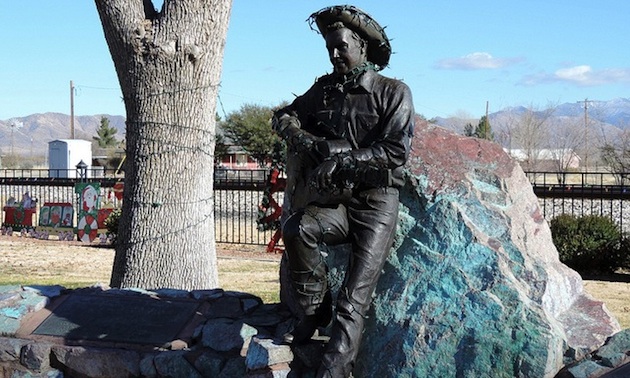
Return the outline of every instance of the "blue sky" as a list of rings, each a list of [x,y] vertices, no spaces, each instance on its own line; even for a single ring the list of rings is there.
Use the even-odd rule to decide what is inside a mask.
[[[369,12],[386,29],[394,51],[389,66],[382,74],[404,80],[412,89],[416,111],[428,117],[460,115],[482,116],[488,101],[491,113],[511,105],[544,106],[550,103],[577,102],[585,99],[604,100],[630,96],[629,1],[543,0],[516,1],[466,0],[436,1],[417,0],[401,1],[364,0],[351,3]],[[70,113],[70,80],[75,84],[75,115],[125,114],[115,72],[93,0],[0,0],[0,21],[3,37],[0,41],[0,120],[47,112]],[[312,12],[336,3],[316,0],[234,0],[224,59],[218,114],[230,113],[246,103],[274,106],[307,90],[317,76],[331,71],[322,37],[311,30],[305,20]]]

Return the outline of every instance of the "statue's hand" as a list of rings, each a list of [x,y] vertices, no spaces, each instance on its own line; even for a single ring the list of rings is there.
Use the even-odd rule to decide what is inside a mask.
[[[316,169],[311,177],[310,185],[314,187],[318,192],[331,192],[336,189],[333,183],[333,175],[336,170],[338,165],[336,161],[332,159],[323,161]]]
[[[300,153],[303,152],[309,152],[313,150],[317,142],[323,140],[323,138],[316,137],[309,133],[304,131],[300,131],[295,133],[290,139],[289,144],[293,150]]]
[[[315,148],[315,144],[325,139],[318,137],[300,128],[300,123],[296,116],[293,116],[289,114],[283,114],[281,115],[272,117],[272,127],[278,134],[282,138],[287,141],[288,145],[290,151],[298,153],[311,153]]]

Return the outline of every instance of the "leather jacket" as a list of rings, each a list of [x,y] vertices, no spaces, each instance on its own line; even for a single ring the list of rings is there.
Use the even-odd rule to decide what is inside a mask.
[[[372,70],[368,70],[345,84],[339,83],[339,75],[332,74],[320,77],[305,94],[296,98],[293,103],[274,114],[273,127],[279,135],[287,140],[289,147],[287,166],[287,193],[294,209],[305,206],[317,196],[308,186],[309,174],[324,159],[335,157],[340,165],[337,173],[346,183],[342,189],[358,190],[376,187],[399,187],[403,184],[402,171],[409,155],[415,115],[410,88],[403,82],[383,76]],[[317,147],[323,141],[341,141],[347,142],[349,150],[335,151],[335,156],[323,156]]]

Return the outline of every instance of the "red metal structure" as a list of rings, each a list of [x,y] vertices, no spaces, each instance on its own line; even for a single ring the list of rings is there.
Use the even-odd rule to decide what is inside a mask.
[[[282,213],[282,207],[278,202],[273,194],[282,193],[286,186],[286,179],[280,176],[281,170],[277,168],[272,168],[268,177],[262,202],[259,206],[259,217],[258,222],[259,226],[265,229],[276,229],[267,246],[266,251],[269,253],[282,253],[284,248],[277,246],[281,239],[282,235],[280,224],[280,220]]]

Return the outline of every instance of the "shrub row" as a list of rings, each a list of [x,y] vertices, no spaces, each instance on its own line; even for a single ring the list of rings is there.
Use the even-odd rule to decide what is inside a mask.
[[[619,268],[625,268],[629,266],[630,260],[630,236],[623,233],[617,224],[609,218],[604,216],[590,215],[579,217],[571,215],[561,215],[549,221],[554,243],[559,252],[560,260],[568,266],[582,274],[608,274],[613,273]]]

